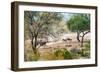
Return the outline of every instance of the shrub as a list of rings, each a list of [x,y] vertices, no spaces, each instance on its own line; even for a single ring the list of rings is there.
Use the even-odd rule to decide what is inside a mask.
[[[58,47],[56,51],[55,49],[54,55],[53,53],[55,59],[65,59],[63,57],[63,53],[64,53],[62,49],[61,51],[62,48],[59,49]]]
[[[72,59],[72,55],[71,52],[69,52],[66,48],[64,51],[64,59]]]
[[[59,49],[55,51],[54,54],[56,57],[56,59],[72,59],[72,56],[70,52],[65,48],[59,48],[61,49],[57,48]]]
[[[63,51],[59,49],[54,52],[55,56],[57,56],[57,57],[62,54],[63,54]]]
[[[90,58],[90,42],[86,43],[82,49],[81,49],[80,53],[82,57]]]
[[[74,48],[75,49],[71,49],[70,51],[72,55],[72,58],[75,59],[79,58],[80,56],[80,49]]]

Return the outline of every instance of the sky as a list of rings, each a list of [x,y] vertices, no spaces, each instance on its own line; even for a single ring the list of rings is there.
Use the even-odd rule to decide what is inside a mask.
[[[69,13],[63,12],[65,13],[60,13],[64,16],[64,20],[69,20],[70,18],[73,14],[74,13]]]

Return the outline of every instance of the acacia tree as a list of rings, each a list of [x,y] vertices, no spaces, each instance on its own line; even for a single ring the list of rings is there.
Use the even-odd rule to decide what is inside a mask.
[[[75,14],[72,16],[71,17],[67,22],[67,25],[70,31],[71,30],[73,32],[77,32],[77,37],[76,37],[79,43],[80,41],[81,43],[81,48],[83,46],[84,36],[88,33],[90,32],[90,15],[88,14]],[[81,41],[80,39],[81,36]],[[80,35],[81,34],[83,35]]]
[[[24,21],[25,25],[29,26],[26,28],[30,31],[28,31],[30,36],[31,36],[30,40],[31,38],[31,43],[34,54],[38,53],[37,52],[37,47],[38,43],[37,38],[41,36],[45,35],[49,33],[49,34],[53,34],[49,32],[53,29],[52,28],[51,26],[55,24],[58,24],[62,19],[62,15],[60,13],[54,12],[41,12],[37,11],[39,12],[35,11],[25,11],[24,14],[24,19],[25,17]]]

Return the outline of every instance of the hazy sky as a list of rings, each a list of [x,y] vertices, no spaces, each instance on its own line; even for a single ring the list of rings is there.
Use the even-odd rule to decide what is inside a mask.
[[[64,20],[66,20],[70,19],[70,17],[74,14],[72,13],[60,13],[64,16]]]

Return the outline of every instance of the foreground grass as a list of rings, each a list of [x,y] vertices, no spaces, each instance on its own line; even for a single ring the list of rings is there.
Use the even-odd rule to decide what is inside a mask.
[[[31,51],[26,51],[25,53],[25,57],[24,55],[25,59],[24,57],[25,61],[39,61],[43,60],[41,61],[54,60],[62,60],[75,59],[86,58],[90,58],[90,42],[86,42],[88,43],[84,44],[84,47],[80,48],[81,49],[73,48],[71,50],[67,50],[69,49],[65,47],[66,48],[53,48],[56,50],[51,51],[53,50],[47,51],[46,50],[46,49],[43,50],[47,52],[43,53],[42,54],[39,50],[36,55],[35,53],[34,55],[33,51],[29,50]]]

